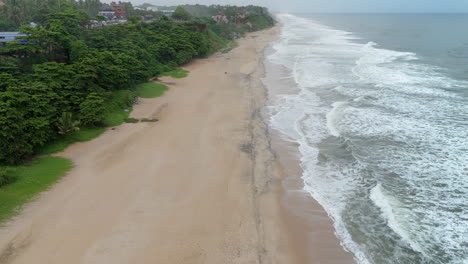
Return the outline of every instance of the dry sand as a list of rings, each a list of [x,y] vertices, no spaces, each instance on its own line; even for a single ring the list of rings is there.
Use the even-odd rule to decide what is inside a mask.
[[[136,118],[159,118],[159,122],[151,123],[125,124],[90,142],[74,145],[59,155],[72,159],[76,166],[64,179],[25,208],[19,216],[0,230],[0,263],[48,264],[191,263],[217,264],[230,263],[306,263],[304,252],[308,250],[306,245],[288,231],[291,223],[287,210],[280,206],[284,200],[282,183],[283,171],[271,149],[266,127],[262,121],[260,111],[265,99],[265,91],[261,85],[263,49],[276,37],[277,29],[247,35],[240,43],[240,47],[227,54],[220,54],[207,59],[197,60],[184,68],[191,71],[189,77],[175,80],[165,77],[164,81],[172,83],[168,92],[160,98],[141,100],[131,115]],[[341,251],[336,240],[332,251]],[[319,263],[329,263],[325,256]]]

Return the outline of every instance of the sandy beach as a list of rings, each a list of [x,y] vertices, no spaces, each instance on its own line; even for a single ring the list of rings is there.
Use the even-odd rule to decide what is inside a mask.
[[[160,122],[150,123],[125,124],[109,130],[102,136],[90,142],[74,145],[59,155],[73,160],[75,167],[68,175],[50,190],[25,207],[21,214],[0,230],[0,263],[95,264],[112,263],[282,263],[351,263],[352,257],[341,249],[328,217],[318,205],[312,203],[308,215],[301,215],[285,204],[307,198],[297,196],[290,198],[294,188],[284,191],[284,180],[293,177],[299,181],[299,170],[289,176],[282,163],[295,164],[296,160],[285,157],[281,163],[277,153],[286,147],[277,145],[273,150],[268,130],[263,120],[261,111],[266,99],[266,93],[261,80],[264,74],[263,59],[264,49],[276,38],[279,28],[251,34],[239,41],[241,45],[230,52],[195,61],[183,67],[191,72],[185,79],[162,78],[171,88],[161,98],[141,99],[131,115],[136,118],[157,118]],[[295,181],[295,188],[300,189],[300,183]],[[302,201],[301,208],[309,206]]]

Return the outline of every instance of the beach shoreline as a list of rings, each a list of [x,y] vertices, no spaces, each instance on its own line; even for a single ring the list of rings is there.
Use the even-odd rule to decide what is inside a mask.
[[[324,209],[308,192],[304,190],[303,174],[303,170],[301,166],[301,155],[298,148],[298,143],[287,140],[279,131],[269,127],[268,135],[273,152],[282,172],[281,181],[280,205],[282,208],[282,214],[283,220],[289,231],[290,241],[294,245],[296,257],[298,258],[298,263],[328,263],[351,264],[356,262],[352,253],[346,251],[337,237],[335,229],[333,225],[333,221]],[[274,52],[273,41],[265,51],[263,84],[265,91],[263,118],[267,123],[270,117],[267,108],[271,99],[279,94],[297,93],[300,89],[293,89],[297,84],[292,80],[277,78],[285,75],[282,71],[287,71],[279,65],[275,65],[268,61],[267,57]],[[277,29],[281,31],[281,24]]]
[[[291,152],[283,152],[284,142],[268,128],[263,111],[269,93],[261,79],[265,78],[264,55],[271,42],[277,38],[279,27],[249,34],[239,41],[240,45],[228,53],[220,53],[205,59],[195,60],[184,67],[192,73],[185,79],[160,78],[171,86],[164,96],[153,99],[140,99],[130,117],[158,119],[156,123],[125,124],[109,130],[98,138],[89,142],[75,144],[59,155],[72,160],[76,167],[51,189],[23,208],[22,213],[0,229],[0,263],[35,263],[39,259],[44,263],[214,263],[340,263],[330,256],[339,255],[342,250],[338,243],[325,243],[333,233],[329,226],[325,228],[328,235],[323,236],[323,225],[314,223],[317,219],[298,217],[291,208],[289,196],[291,189],[285,191],[284,181],[292,177],[285,163]],[[303,234],[310,234],[310,226],[316,227],[317,242],[326,246],[311,250],[309,238]],[[295,164],[293,158],[288,164]]]

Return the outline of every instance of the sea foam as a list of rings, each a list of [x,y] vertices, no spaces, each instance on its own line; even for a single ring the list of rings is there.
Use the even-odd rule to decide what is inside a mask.
[[[325,26],[313,20],[287,14],[279,15],[283,28],[280,40],[273,45],[274,53],[266,58],[272,63],[288,69],[287,76],[269,76],[273,78],[293,78],[298,92],[271,95],[267,106],[270,126],[283,134],[285,138],[299,144],[305,189],[321,204],[333,219],[336,231],[344,247],[354,253],[359,263],[464,263],[467,259],[468,231],[467,227],[468,167],[468,121],[468,104],[463,96],[456,92],[468,86],[467,82],[453,79],[445,75],[436,66],[420,63],[416,53],[382,49],[373,41],[365,42],[351,33]]]

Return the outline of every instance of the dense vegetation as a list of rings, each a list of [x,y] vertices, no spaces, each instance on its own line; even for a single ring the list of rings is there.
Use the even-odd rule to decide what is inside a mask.
[[[192,16],[181,7],[175,14],[177,21],[170,21],[167,17],[147,23],[134,20],[130,23],[89,29],[90,15],[97,13],[93,0],[47,2],[31,0],[32,6],[23,12],[22,17],[4,19],[4,23],[18,26],[22,24],[21,31],[29,35],[23,38],[30,44],[21,45],[14,43],[0,49],[0,163],[9,164],[17,164],[37,153],[50,153],[50,149],[63,147],[49,147],[51,141],[68,142],[78,135],[80,128],[85,131],[92,131],[93,127],[118,125],[128,118],[128,110],[135,101],[136,94],[135,87],[152,77],[167,73],[197,57],[205,57],[227,44],[228,40],[247,31],[265,28],[272,25],[273,21],[263,8],[251,7],[245,21],[252,21],[252,27],[246,27],[237,21],[222,24],[216,23],[212,18]],[[0,12],[11,14],[12,0],[6,2],[6,6],[0,8]],[[44,12],[34,9],[34,4],[45,6]],[[37,27],[30,27],[22,21],[39,23]],[[0,182],[12,181],[6,175]],[[49,150],[43,150],[46,143]],[[247,12],[245,8],[237,11]],[[68,133],[74,137],[66,137]],[[211,6],[204,9],[211,10]]]
[[[2,0],[5,5],[0,7],[0,31],[5,31],[14,30],[23,25],[27,25],[32,22],[40,24],[44,23],[47,19],[49,15],[66,9],[71,6],[73,6],[85,13],[91,16],[95,16],[98,12],[102,5],[102,3],[98,0],[81,0],[69,2],[50,0]]]

